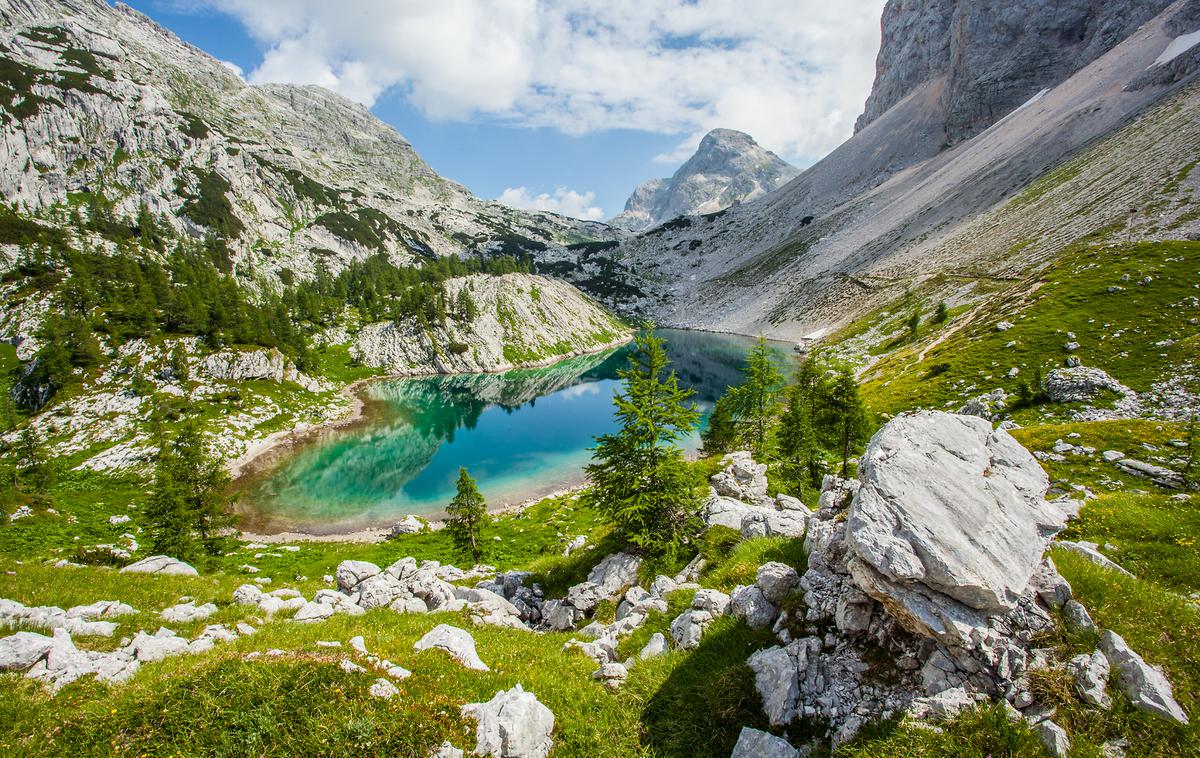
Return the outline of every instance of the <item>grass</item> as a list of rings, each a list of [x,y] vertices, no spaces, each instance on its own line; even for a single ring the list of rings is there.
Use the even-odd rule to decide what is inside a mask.
[[[1065,254],[1032,280],[1021,282],[1004,295],[994,298],[973,322],[928,351],[921,362],[916,360],[927,339],[898,348],[878,361],[865,376],[864,395],[872,411],[894,413],[915,407],[944,408],[999,387],[1014,394],[1020,380],[1030,380],[1035,370],[1061,367],[1069,355],[1081,359],[1084,365],[1100,367],[1128,386],[1141,392],[1200,352],[1200,336],[1189,322],[1197,310],[1189,305],[1196,292],[1200,242],[1159,242],[1100,249],[1080,247]],[[998,331],[995,324],[1007,320],[1014,326],[1006,331]],[[1067,341],[1080,342],[1078,351],[1066,351]],[[1035,411],[1017,419],[1026,422],[1039,418]],[[1021,371],[1015,379],[1006,376],[1013,366]],[[933,376],[929,369],[937,364],[946,368]],[[1109,287],[1125,288],[1110,293]]]

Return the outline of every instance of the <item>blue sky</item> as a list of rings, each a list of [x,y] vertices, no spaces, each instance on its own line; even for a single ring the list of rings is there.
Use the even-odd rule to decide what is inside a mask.
[[[848,0],[834,9],[821,0],[398,0],[125,0],[186,40],[241,69],[249,82],[284,81],[321,84],[361,102],[406,137],[433,169],[484,197],[586,217],[612,217],[638,182],[673,173],[710,127],[738,128],[798,166],[809,165],[846,138],[868,92],[878,45],[878,19],[883,0]]]

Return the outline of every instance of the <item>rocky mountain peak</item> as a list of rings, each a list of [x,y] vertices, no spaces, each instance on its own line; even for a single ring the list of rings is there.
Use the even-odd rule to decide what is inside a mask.
[[[705,135],[696,152],[670,178],[649,180],[636,188],[626,204],[624,211],[612,220],[611,224],[633,231],[640,231],[676,217],[716,212],[736,203],[748,201],[782,186],[800,173],[797,169],[761,146],[748,134],[733,129],[717,128]]]

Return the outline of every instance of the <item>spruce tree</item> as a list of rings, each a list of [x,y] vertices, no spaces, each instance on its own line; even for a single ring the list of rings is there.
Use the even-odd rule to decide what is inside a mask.
[[[743,372],[744,380],[740,386],[731,392],[734,396],[735,414],[743,436],[756,456],[762,456],[767,442],[769,425],[773,416],[783,378],[773,363],[764,337],[759,336],[755,345],[748,354]]]
[[[810,487],[819,484],[823,466],[821,451],[817,441],[813,415],[807,393],[811,388],[797,381],[789,388],[786,408],[781,418],[777,436],[779,452],[797,481]]]
[[[53,483],[52,471],[47,462],[44,447],[38,434],[31,425],[26,425],[19,435],[14,449],[17,479],[26,490],[41,494],[45,492]]]
[[[616,433],[598,437],[591,464],[586,467],[592,484],[590,499],[633,545],[654,554],[668,554],[699,527],[697,481],[678,444],[694,430],[700,417],[693,403],[687,402],[694,392],[680,388],[661,340],[649,329],[636,337],[627,368],[617,373],[624,382],[624,390],[614,393],[615,415],[620,427]]]
[[[938,324],[946,322],[949,316],[949,308],[945,300],[941,300],[938,304],[937,308],[933,317],[932,318],[933,323],[938,323]]]
[[[156,464],[154,482],[145,514],[150,524],[151,542],[155,551],[183,559],[194,556],[200,546],[210,554],[219,554],[222,542],[222,531],[233,524],[233,517],[228,509],[232,500],[224,494],[230,480],[221,462],[207,451],[199,425],[194,421],[184,422],[176,436],[159,454]]]
[[[737,428],[734,416],[734,408],[736,399],[733,395],[734,388],[727,388],[726,392],[717,400],[707,421],[707,425],[702,434],[704,452],[709,455],[729,452],[737,443]]]
[[[844,366],[838,369],[829,391],[826,412],[828,416],[828,428],[831,433],[831,447],[837,450],[842,459],[841,476],[847,476],[849,460],[853,449],[866,442],[869,434],[869,425],[867,412],[859,393],[858,383],[852,370]]]
[[[465,467],[460,467],[456,488],[457,492],[446,509],[447,515],[446,529],[459,551],[470,556],[472,561],[478,563],[483,555],[482,540],[482,529],[490,520],[485,499],[479,491],[476,483]]]

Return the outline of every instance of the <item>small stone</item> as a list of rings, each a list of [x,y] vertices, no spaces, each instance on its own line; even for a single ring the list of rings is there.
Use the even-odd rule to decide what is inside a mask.
[[[398,688],[391,682],[384,678],[379,678],[369,687],[369,694],[373,697],[384,699],[390,699],[399,694]]]

